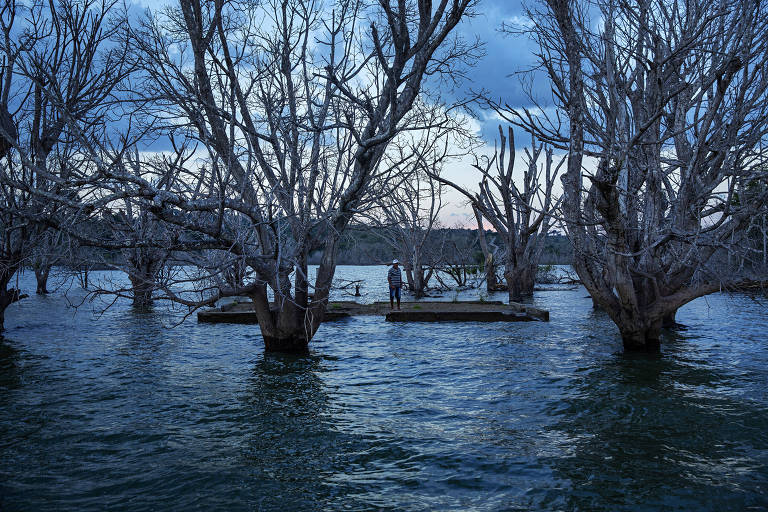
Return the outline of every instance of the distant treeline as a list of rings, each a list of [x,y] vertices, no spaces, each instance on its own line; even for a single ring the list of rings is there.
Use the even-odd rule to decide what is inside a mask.
[[[469,265],[483,265],[483,257],[476,229],[445,228],[432,230],[425,246],[426,263],[437,266],[462,264]],[[346,233],[340,246],[338,264],[347,265],[374,265],[387,263],[396,258],[405,258],[393,245],[387,235],[387,228],[364,226],[357,226]],[[74,269],[107,269],[125,265],[125,254],[120,250],[97,247],[70,247],[58,260],[57,266]],[[539,263],[543,265],[567,265],[572,263],[573,255],[572,248],[566,236],[556,232],[546,237],[541,259]],[[92,219],[82,225],[82,229],[92,235],[100,235],[104,240],[112,242],[120,240],[125,234],[112,231],[110,224],[103,219]],[[494,231],[485,231],[489,246],[498,248],[500,260],[503,245]],[[310,252],[309,264],[319,264],[322,254],[321,247]],[[183,231],[179,238],[192,240],[199,235]],[[169,261],[173,265],[176,259],[172,256]]]
[[[359,227],[351,230],[344,236],[339,253],[338,264],[347,265],[365,265],[382,264],[403,256],[387,240],[386,228],[374,227]],[[446,229],[435,229],[429,236],[427,252],[430,262],[436,265],[445,264],[483,264],[483,257],[476,229],[444,228]],[[564,265],[571,264],[573,256],[572,248],[566,236],[558,233],[547,236],[540,264],[553,264]],[[489,244],[498,247],[500,252],[503,245],[497,238],[497,234],[492,231],[485,231]],[[310,264],[319,264],[322,254],[320,249],[310,253]]]

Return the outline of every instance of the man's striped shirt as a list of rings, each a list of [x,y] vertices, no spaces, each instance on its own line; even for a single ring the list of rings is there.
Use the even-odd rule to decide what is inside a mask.
[[[401,272],[400,268],[395,268],[394,266],[389,269],[388,273],[388,277],[390,286],[395,287],[401,287],[402,283],[402,279]]]

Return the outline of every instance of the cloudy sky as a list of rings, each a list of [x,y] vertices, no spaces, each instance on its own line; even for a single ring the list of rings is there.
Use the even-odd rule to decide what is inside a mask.
[[[491,97],[496,100],[500,99],[514,106],[522,106],[527,104],[527,100],[517,76],[511,76],[516,72],[530,68],[535,62],[532,43],[524,36],[507,34],[500,31],[502,24],[520,25],[524,16],[522,2],[515,0],[481,0],[478,10],[478,15],[460,26],[460,34],[469,40],[478,36],[483,43],[486,55],[474,65],[470,72],[471,83],[467,85],[475,89],[483,89],[489,92]],[[488,119],[491,131],[486,136],[494,137],[498,120]]]
[[[464,21],[458,29],[461,36],[468,40],[480,39],[484,45],[485,56],[476,62],[468,73],[470,79],[456,95],[468,94],[472,91],[485,90],[493,100],[499,100],[515,107],[523,107],[529,104],[518,77],[512,74],[529,68],[535,61],[532,43],[525,37],[506,34],[500,31],[502,24],[520,24],[523,20],[524,12],[521,0],[480,0],[475,17]],[[456,192],[448,190],[445,197],[449,204],[444,208],[442,219],[443,224],[450,227],[460,224],[472,224],[474,220],[465,200]],[[498,134],[499,117],[492,112],[475,109],[476,118],[471,122],[486,143],[485,154],[493,151],[494,141]],[[475,187],[478,180],[477,173],[470,165],[471,159],[466,158],[462,161],[453,161],[443,171],[449,179],[471,188]],[[156,8],[169,2],[168,0],[135,0],[144,7]],[[531,142],[519,131],[516,136],[519,164],[523,146]],[[548,86],[545,80],[538,80],[535,86],[540,89]],[[515,165],[521,170],[522,165]]]
[[[502,102],[514,107],[530,107],[530,102],[524,91],[519,77],[515,73],[530,69],[535,63],[534,46],[526,37],[500,32],[502,24],[520,25],[524,20],[523,2],[516,0],[481,0],[477,10],[479,14],[462,25],[460,31],[463,37],[470,39],[477,37],[484,43],[485,57],[478,61],[470,71],[471,83],[467,84],[467,89],[487,91],[493,100]],[[447,196],[450,203],[443,216],[443,223],[452,226],[458,223],[474,223],[474,217],[470,216],[471,210],[464,205],[466,201],[454,191],[448,191]],[[480,110],[475,112],[478,129],[486,144],[485,153],[492,152],[501,119],[493,112]],[[449,178],[470,188],[476,188],[478,173],[471,168],[469,159],[450,164],[444,172]],[[522,172],[520,157],[524,145],[530,145],[530,140],[518,130],[516,134],[516,145],[518,149],[517,169]],[[535,81],[536,93],[547,92],[540,89],[549,87],[545,79]]]

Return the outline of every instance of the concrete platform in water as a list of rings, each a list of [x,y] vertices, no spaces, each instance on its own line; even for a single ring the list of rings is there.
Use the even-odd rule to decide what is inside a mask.
[[[361,304],[349,301],[330,302],[324,321],[332,321],[355,316],[383,316],[387,321],[404,322],[470,322],[475,321],[486,322],[549,321],[549,311],[518,303],[505,304],[499,301],[483,302],[478,301],[446,302],[429,301],[401,303],[401,310],[392,311],[388,302],[379,302],[371,304]],[[198,312],[198,321],[209,323],[230,323],[257,324],[258,320],[250,302],[225,305],[220,308]]]

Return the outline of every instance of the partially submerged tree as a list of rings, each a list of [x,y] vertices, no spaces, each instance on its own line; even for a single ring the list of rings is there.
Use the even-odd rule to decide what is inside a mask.
[[[115,240],[125,246],[121,251],[123,260],[116,266],[127,273],[131,285],[130,290],[133,306],[138,309],[147,309],[153,305],[153,292],[163,284],[161,278],[171,256],[173,244],[170,240],[175,236],[171,233],[174,228],[158,220],[151,212],[151,203],[131,197],[129,192],[119,209],[111,216],[110,229]],[[143,167],[167,169],[173,170],[178,167],[188,155],[183,151],[178,152],[175,159],[169,162],[161,157],[153,159],[142,159],[138,151],[134,147],[134,151],[124,154],[124,160],[127,170],[133,173],[136,178],[145,179],[161,192],[173,189],[177,174],[172,172],[146,172]],[[143,241],[153,241],[153,244],[144,244]]]
[[[506,137],[503,128],[499,125],[500,147],[492,157],[483,156],[476,159],[474,166],[480,174],[479,190],[474,192],[443,177],[435,175],[437,179],[450,186],[465,196],[476,211],[492,225],[504,245],[504,275],[507,285],[510,301],[518,301],[532,294],[538,261],[548,232],[553,222],[553,214],[559,202],[553,197],[553,186],[562,162],[555,165],[552,150],[533,140],[531,147],[525,149],[524,169],[520,180],[514,179],[515,155],[514,131],[510,128]]]
[[[8,289],[10,280],[23,264],[29,264],[37,243],[49,227],[46,219],[65,216],[60,209],[65,204],[72,215],[80,214],[78,185],[69,173],[77,167],[77,161],[70,161],[76,140],[87,140],[103,125],[113,89],[125,73],[125,60],[118,47],[105,48],[115,28],[106,20],[112,5],[85,0],[81,2],[5,2],[0,10],[0,153],[5,158],[0,160],[0,221],[3,235],[0,244],[0,329],[5,308],[19,296],[18,290]],[[62,145],[67,155],[53,155]]]
[[[474,230],[466,228],[463,224],[458,223],[453,228],[436,230],[436,235],[439,242],[438,253],[441,259],[441,264],[434,273],[434,278],[439,282],[443,289],[461,289],[475,287],[480,283],[480,268],[482,261],[482,254],[478,249],[478,242],[479,234]]]
[[[397,253],[403,267],[410,292],[417,298],[423,297],[435,267],[440,261],[432,230],[439,225],[438,217],[443,205],[440,185],[429,177],[417,171],[408,179],[402,181],[391,193],[381,200],[379,223],[375,225],[375,233]]]
[[[734,251],[739,260],[738,271],[739,275],[749,280],[760,282],[768,282],[768,204],[762,202],[766,196],[768,185],[768,179],[753,179],[739,184],[734,202],[739,206],[748,207],[754,211],[742,233],[732,235],[743,243],[728,248]]]
[[[662,324],[673,320],[678,308],[696,298],[720,290],[732,281],[712,256],[740,241],[732,238],[754,215],[754,206],[733,201],[738,184],[765,175],[760,145],[768,131],[768,32],[766,3],[749,0],[695,0],[681,3],[655,0],[627,3],[610,0],[546,0],[543,12],[528,13],[537,23],[528,30],[539,46],[540,66],[550,78],[556,107],[567,115],[568,124],[544,114],[553,110],[520,111],[510,119],[534,132],[541,139],[569,152],[564,180],[564,217],[574,249],[574,265],[584,286],[619,327],[626,351],[658,351]],[[765,204],[766,195],[763,191],[753,204]]]
[[[2,228],[2,238],[0,238],[0,332],[4,327],[4,314],[8,306],[20,298],[19,289],[9,289],[8,287],[14,275],[21,267],[25,253],[25,244],[28,240],[26,222],[14,214],[14,210],[28,201],[29,197],[18,192],[4,180],[0,184],[0,224]],[[14,166],[12,149],[18,140],[18,131],[17,124],[9,110],[11,88],[14,83],[14,64],[19,52],[12,43],[16,36],[13,26],[16,19],[16,5],[7,2],[0,10],[0,25],[3,40],[2,65],[0,79],[0,172],[18,179],[19,171]]]
[[[401,179],[384,183],[372,215],[373,233],[377,235],[395,251],[403,266],[410,292],[417,298],[423,297],[435,269],[442,263],[441,244],[434,231],[440,227],[439,217],[444,206],[443,197],[443,186],[433,175],[439,175],[446,162],[463,154],[467,138],[460,125],[460,120],[449,114],[432,112],[431,121],[424,124],[429,127],[417,134],[410,132],[403,134],[400,140],[393,141],[381,164],[389,170],[402,169]]]
[[[36,279],[36,293],[42,295],[49,294],[48,283],[53,266],[62,262],[67,252],[65,244],[66,234],[64,231],[52,229],[44,229],[39,231],[32,242],[33,246],[29,260]]]
[[[199,301],[166,292],[170,298],[194,307],[212,303],[225,295],[248,295],[253,300],[267,350],[304,351],[323,318],[335,269],[338,242],[354,215],[370,201],[374,182],[389,179],[379,165],[390,141],[406,128],[419,128],[409,116],[425,79],[454,71],[454,66],[474,50],[448,35],[466,14],[472,0],[400,2],[382,1],[375,5],[355,0],[345,0],[321,7],[311,0],[274,0],[267,2],[248,1],[236,3],[191,1],[149,16],[130,38],[146,79],[144,90],[148,108],[166,131],[198,141],[206,153],[197,166],[182,170],[195,181],[166,194],[139,180],[131,181],[134,193],[150,201],[155,217],[199,234],[198,247],[207,247],[214,266],[199,262],[216,286]],[[242,286],[227,286],[222,276],[238,260],[249,270]],[[309,280],[307,258],[311,248],[322,247],[323,256],[313,283]],[[112,172],[111,179],[132,179]]]
[[[499,287],[497,273],[499,249],[493,241],[488,239],[482,213],[478,210],[476,206],[472,205],[473,212],[477,223],[478,233],[478,240],[480,244],[483,255],[486,286],[487,293],[499,291]]]

